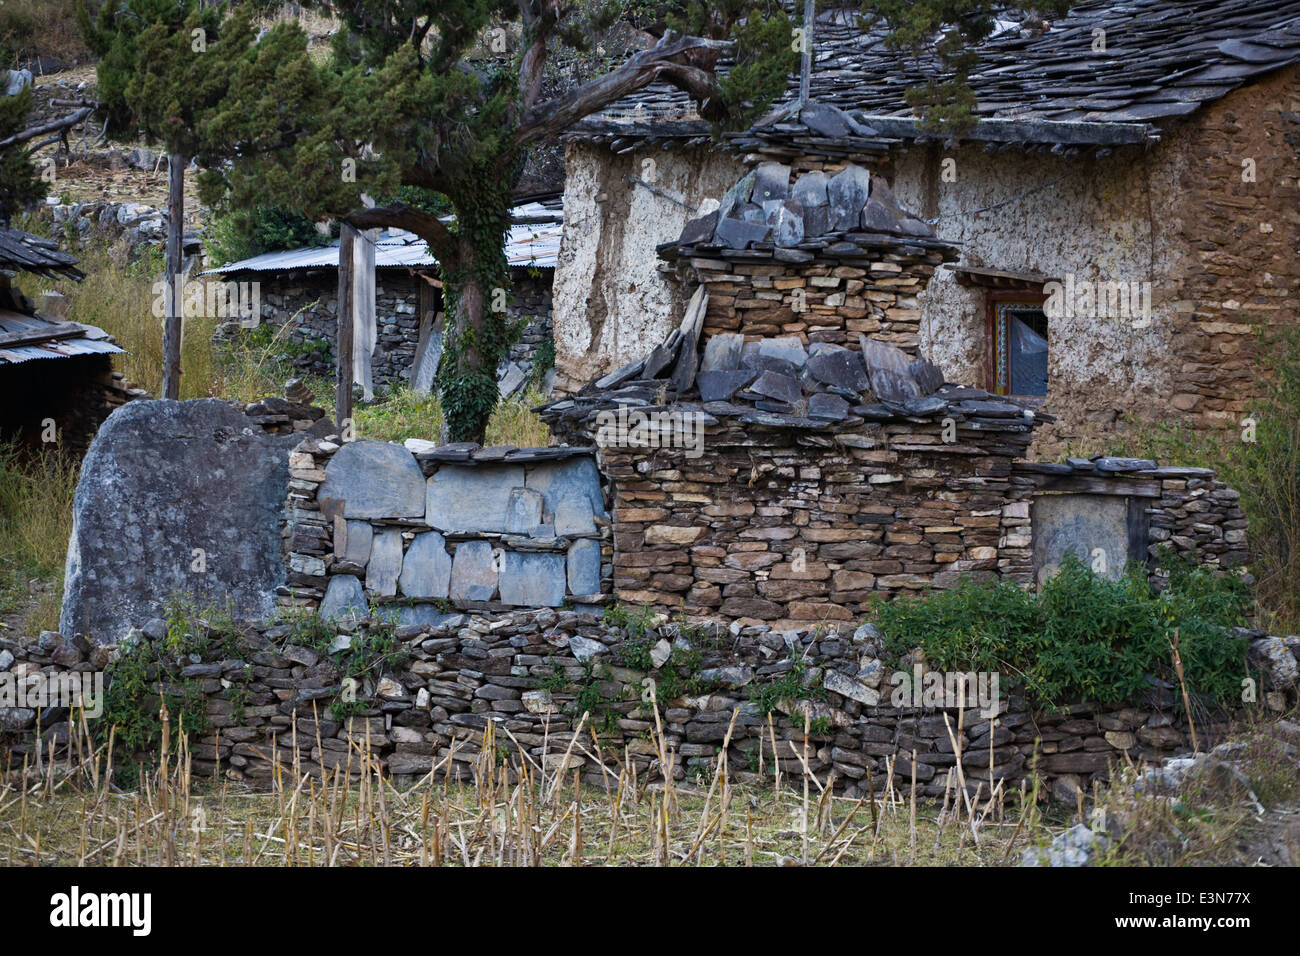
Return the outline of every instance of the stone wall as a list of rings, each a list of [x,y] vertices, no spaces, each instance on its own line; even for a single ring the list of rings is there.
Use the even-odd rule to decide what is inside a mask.
[[[287,580],[280,592],[282,605],[318,607],[329,618],[374,602],[389,604],[404,624],[437,619],[449,608],[555,607],[565,603],[600,603],[610,568],[609,524],[600,478],[588,449],[561,447],[531,449],[497,448],[408,440],[407,447],[368,440],[340,444],[330,435],[327,440],[307,439],[290,454],[289,488],[282,523]]]
[[[307,373],[330,377],[335,371],[334,341],[337,331],[337,274],[332,269],[290,274],[253,274],[252,278],[261,283],[261,319],[277,329],[296,315],[296,326],[287,333],[285,341],[295,353],[295,365]],[[376,273],[376,345],[372,358],[373,384],[390,386],[408,382],[419,339],[422,277],[387,268]],[[528,374],[542,342],[551,337],[551,270],[538,270],[534,276],[529,270],[515,269],[506,310],[511,320],[528,322],[520,340],[510,350],[509,361]],[[231,323],[218,332],[223,338],[237,333],[238,325]]]
[[[1028,488],[1011,484],[1011,465],[1017,449],[1003,434],[990,438],[963,420],[954,443],[944,444],[942,423],[897,421],[867,425],[831,436],[731,425],[705,429],[703,456],[684,460],[679,450],[603,449],[601,467],[613,482],[615,591],[621,601],[675,608],[684,601],[688,612],[783,622],[781,626],[806,626],[808,621],[849,621],[864,614],[871,598],[953,584],[961,574],[999,575],[1027,583],[1032,577]]]
[[[1153,763],[1189,748],[1185,721],[1176,709],[1175,688],[1163,684],[1128,706],[1037,712],[1001,686],[997,703],[984,711],[939,708],[896,694],[900,672],[916,677],[915,664],[884,662],[873,628],[832,625],[781,631],[764,624],[733,623],[729,628],[689,627],[659,619],[636,636],[593,611],[541,609],[489,616],[448,614],[435,623],[393,627],[374,620],[341,620],[325,646],[296,643],[294,624],[247,626],[239,636],[220,638],[201,661],[177,662],[171,680],[206,697],[206,724],[190,747],[196,776],[220,773],[270,786],[276,762],[306,774],[358,767],[359,752],[368,746],[379,767],[401,781],[433,776],[470,777],[481,765],[484,729],[495,724],[493,763],[504,751],[517,766],[520,746],[549,772],[576,770],[587,784],[602,787],[630,762],[640,780],[661,779],[666,771],[651,736],[657,722],[647,701],[653,680],[674,779],[709,777],[733,718],[727,761],[733,782],[771,782],[774,755],[787,782],[803,773],[792,743],[819,778],[849,797],[910,789],[914,772],[919,795],[940,798],[948,787],[958,742],[969,786],[1016,788],[1032,770],[1072,797],[1128,761]],[[102,669],[113,652],[46,632],[37,643],[0,639],[0,680],[26,687],[68,670]],[[1299,639],[1254,637],[1249,654],[1265,669],[1264,704],[1276,712],[1294,705]],[[357,681],[354,702],[339,710],[348,650],[382,631],[396,638],[401,655]],[[0,764],[34,752],[35,708],[0,708]],[[46,747],[68,740],[68,710],[52,705],[38,714]],[[1223,737],[1224,717],[1200,714],[1196,730],[1202,747]],[[577,695],[595,684],[601,701],[575,740],[580,715]],[[166,625],[158,619],[131,633],[134,641],[164,640]],[[812,733],[804,753],[805,713]]]
[[[852,256],[817,255],[803,250],[780,249],[765,257],[751,250],[720,250],[713,259],[699,254],[677,262],[677,275],[691,287],[702,284],[709,294],[703,334],[738,332],[750,337],[796,335],[808,342],[826,342],[857,348],[860,333],[897,346],[913,355],[917,354],[921,314],[917,297],[944,258],[940,251],[913,246],[878,252],[866,263],[859,248],[850,249]]]

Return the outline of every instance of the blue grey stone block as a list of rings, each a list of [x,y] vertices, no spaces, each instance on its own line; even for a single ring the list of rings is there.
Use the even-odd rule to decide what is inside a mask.
[[[556,553],[534,552],[506,552],[503,557],[502,571],[500,577],[500,596],[503,603],[529,607],[558,607],[564,601],[566,577],[564,556]]]
[[[487,541],[468,541],[460,544],[456,549],[453,560],[450,584],[450,596],[452,600],[487,601],[492,599],[497,590],[498,574],[494,564],[492,547]]]
[[[345,617],[365,617],[368,610],[365,594],[360,578],[353,575],[334,575],[329,579],[329,583],[319,609],[319,616],[327,621]]]
[[[452,561],[451,556],[447,553],[443,536],[434,530],[416,536],[407,550],[398,584],[403,594],[410,597],[435,598],[448,598]]]
[[[426,520],[429,525],[443,532],[505,532],[512,489],[525,486],[524,468],[520,466],[486,467],[447,465],[442,467],[428,479]]]
[[[567,555],[567,575],[569,592],[576,595],[590,595],[599,593],[601,584],[601,548],[598,541],[591,539],[580,539],[574,541],[569,547]]]
[[[318,491],[318,500],[335,499],[343,502],[342,515],[347,518],[420,518],[425,512],[425,480],[420,468],[409,451],[399,445],[374,441],[357,441],[345,444],[331,459],[325,470],[325,479]]]

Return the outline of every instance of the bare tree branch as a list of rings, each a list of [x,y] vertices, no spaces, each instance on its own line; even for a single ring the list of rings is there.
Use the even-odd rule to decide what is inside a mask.
[[[94,110],[95,106],[86,106],[63,118],[28,128],[0,141],[0,149],[5,149],[12,146],[52,132],[69,128],[87,118]]]
[[[698,88],[707,72],[686,66],[678,59],[694,51],[723,49],[728,45],[726,41],[695,37],[682,37],[670,31],[653,47],[635,54],[617,69],[590,81],[564,95],[535,105],[526,111],[513,140],[517,147],[558,134],[579,120],[662,77],[676,83],[689,82]]]
[[[380,228],[399,228],[413,233],[428,243],[435,258],[444,264],[453,260],[456,254],[456,245],[450,229],[433,214],[401,203],[355,211],[343,218],[357,229]]]

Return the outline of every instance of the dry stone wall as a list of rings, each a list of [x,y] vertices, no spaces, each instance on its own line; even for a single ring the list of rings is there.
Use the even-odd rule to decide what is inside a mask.
[[[1074,800],[1074,787],[1086,789],[1129,760],[1155,763],[1190,746],[1174,687],[1161,684],[1130,706],[1037,711],[1002,686],[997,703],[982,709],[931,706],[899,680],[925,671],[919,661],[885,661],[873,628],[831,625],[782,630],[760,623],[693,627],[659,618],[634,631],[612,623],[595,610],[540,609],[491,615],[449,614],[437,622],[394,627],[373,619],[340,621],[321,643],[305,644],[292,623],[252,626],[216,642],[200,661],[177,662],[171,680],[202,696],[207,720],[190,747],[194,771],[270,785],[276,762],[304,773],[355,770],[366,747],[382,769],[400,780],[469,776],[504,754],[516,767],[525,757],[550,771],[578,772],[586,783],[601,787],[630,763],[641,780],[709,775],[731,727],[728,760],[733,780],[770,783],[775,762],[787,779],[803,773],[796,749],[820,779],[849,796],[909,790],[914,773],[919,795],[941,797],[957,760],[953,744],[959,745],[969,785],[1016,787],[1034,771]],[[35,643],[0,640],[0,681],[30,687],[69,671],[100,670],[112,652],[48,632]],[[38,717],[46,755],[70,736],[66,707],[0,709],[0,761],[33,753]],[[1272,711],[1294,706],[1300,638],[1251,636],[1250,657],[1264,668],[1263,700]],[[397,651],[383,668],[362,676],[347,707],[341,705],[349,649],[381,631],[393,637]],[[1199,743],[1221,739],[1228,726],[1223,715],[1200,714],[1196,725]],[[648,701],[653,681],[670,763],[662,764],[652,736],[656,721]],[[132,633],[132,640],[162,642],[167,631],[159,619]],[[582,704],[594,690],[600,699],[579,731]],[[484,730],[494,723],[494,751],[483,755]],[[812,731],[804,751],[805,719]]]

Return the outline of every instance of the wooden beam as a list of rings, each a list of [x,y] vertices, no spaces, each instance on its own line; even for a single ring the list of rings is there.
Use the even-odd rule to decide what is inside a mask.
[[[36,329],[30,329],[17,332],[0,333],[0,347],[11,346],[57,340],[83,335],[85,331],[81,326],[76,323],[69,322]]]
[[[338,277],[336,352],[336,398],[335,417],[342,434],[351,431],[352,404],[354,328],[353,309],[353,251],[356,228],[345,221],[341,224],[340,235]]]

